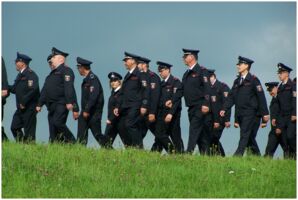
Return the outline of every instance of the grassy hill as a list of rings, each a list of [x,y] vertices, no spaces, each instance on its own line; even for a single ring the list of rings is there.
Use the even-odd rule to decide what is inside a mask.
[[[2,143],[2,198],[64,198],[68,197],[75,198],[98,198],[135,197],[144,198],[149,197],[154,198],[158,197],[163,198],[172,197],[179,198],[190,197],[195,198],[226,197],[254,197],[259,198],[263,197],[296,198],[296,162],[288,160],[273,160],[265,158],[254,157],[234,158],[209,157],[194,155],[165,155],[132,149],[126,150],[108,150],[87,148],[76,145],[27,145],[11,143]]]

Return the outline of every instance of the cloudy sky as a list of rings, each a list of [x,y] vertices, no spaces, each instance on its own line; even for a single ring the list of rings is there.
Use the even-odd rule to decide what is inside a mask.
[[[124,51],[130,52],[145,56],[152,60],[151,70],[156,71],[156,61],[160,60],[174,64],[172,74],[181,79],[186,68],[181,60],[182,48],[191,48],[200,49],[199,58],[199,63],[206,67],[215,69],[219,79],[231,86],[236,76],[236,69],[235,64],[239,55],[253,59],[255,63],[252,68],[252,73],[258,76],[262,83],[277,80],[276,66],[279,61],[295,69],[291,76],[296,75],[296,2],[281,3],[277,2],[228,2],[190,2],[186,3],[138,2],[90,2],[86,3],[72,2],[67,3],[51,2],[44,3],[34,2],[2,2],[2,54],[6,62],[9,83],[12,84],[17,74],[14,64],[17,51],[28,55],[33,58],[31,68],[39,75],[40,87],[43,85],[45,78],[50,71],[46,61],[52,47],[54,46],[70,54],[66,63],[73,68],[76,76],[75,85],[79,99],[81,94],[80,87],[83,78],[78,73],[75,66],[77,55],[93,61],[92,69],[99,77],[103,85],[106,104],[110,93],[107,75],[110,71],[116,71],[125,76],[126,71],[122,61]],[[224,131],[222,142],[227,154],[231,155],[237,148],[239,137],[239,129],[231,128]],[[47,142],[49,134],[48,129],[46,107],[38,114],[37,137],[37,142]],[[5,118],[3,123],[10,139],[12,139],[10,125],[15,108],[15,97],[11,94],[5,108]],[[187,110],[184,106],[182,113],[181,122],[183,138],[186,147],[188,139],[188,125]],[[259,130],[257,138],[262,154],[265,150],[269,128]],[[76,137],[77,124],[69,115],[68,124]],[[152,134],[148,133],[144,141],[146,148],[152,147]],[[107,110],[105,103],[102,125],[104,131]],[[89,146],[97,146],[94,139],[90,135],[89,140]],[[268,105],[272,99],[266,94]],[[121,141],[117,140],[115,146],[121,146]],[[278,155],[282,155],[279,147]]]

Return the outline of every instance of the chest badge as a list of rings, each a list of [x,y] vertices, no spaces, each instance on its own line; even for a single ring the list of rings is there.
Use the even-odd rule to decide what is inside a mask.
[[[65,75],[65,81],[68,81],[66,82],[70,81],[70,76],[69,75]]]
[[[94,90],[94,86],[90,86],[90,92],[92,93]]]
[[[32,87],[33,85],[33,80],[28,80],[28,87]]]
[[[156,85],[156,83],[151,83],[151,89],[155,89]]]

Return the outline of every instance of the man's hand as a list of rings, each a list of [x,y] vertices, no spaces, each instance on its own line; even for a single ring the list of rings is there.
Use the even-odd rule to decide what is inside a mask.
[[[281,129],[277,128],[276,131],[275,129],[276,135],[280,135],[282,133]]]
[[[156,119],[154,114],[149,114],[148,118],[149,122],[152,122],[150,123],[155,122]]]
[[[263,115],[263,122],[266,123],[269,121],[270,117],[269,115],[265,115],[264,117]]]
[[[291,115],[293,116],[291,116],[291,121],[294,122],[296,121],[296,116]]]
[[[226,128],[230,128],[231,125],[230,122],[225,122],[225,126]]]
[[[165,118],[165,122],[168,123],[170,123],[172,119],[173,115],[171,114],[167,114]]]
[[[79,112],[73,112],[73,119],[76,120],[79,118]]]
[[[169,100],[167,102],[166,100],[165,106],[168,108],[172,108],[172,102],[173,101]]]
[[[234,126],[235,128],[239,128],[239,123],[236,123],[235,121]]]
[[[220,116],[223,117],[225,116],[225,111],[223,110],[220,111]]]
[[[37,112],[41,112],[41,107],[40,106],[36,106],[36,110]]]
[[[272,126],[274,126],[275,128],[276,124],[276,119],[272,119],[271,122]]]
[[[214,122],[213,128],[216,129],[218,129],[220,125],[219,123]]]
[[[205,106],[202,106],[201,110],[203,114],[207,114],[209,111],[209,107]]]
[[[25,109],[25,106],[21,104],[19,104],[19,105],[22,110]]]
[[[113,123],[109,120],[107,120],[106,123],[107,124],[109,125]]]
[[[116,107],[113,111],[114,114],[117,118],[119,115],[119,109],[117,108]]]
[[[2,97],[6,97],[8,94],[8,90],[2,90]]]
[[[86,119],[91,115],[87,112],[83,112],[83,117]]]
[[[71,104],[66,104],[66,106],[67,110],[72,111],[73,109],[73,105]]]
[[[145,115],[147,111],[147,109],[145,108],[141,108],[140,111],[141,115]]]
[[[267,123],[261,123],[260,127],[263,128],[265,128],[267,125]]]

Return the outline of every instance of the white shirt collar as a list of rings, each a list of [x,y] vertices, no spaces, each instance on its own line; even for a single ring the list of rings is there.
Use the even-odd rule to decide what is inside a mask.
[[[197,63],[196,63],[190,67],[189,66],[189,70],[192,70],[195,66]]]
[[[129,70],[129,71],[131,75],[133,71],[134,71],[136,67],[132,68],[134,69]]]
[[[248,74],[248,73],[245,75],[240,77],[244,79],[243,80],[245,79]]]
[[[28,67],[24,67],[26,68],[24,68],[19,72],[21,73]]]
[[[115,90],[114,88],[114,92],[118,92],[116,91],[120,90],[121,86],[118,86]]]
[[[169,73],[169,76],[165,79],[164,80],[166,83],[168,79],[169,79],[170,75]]]

